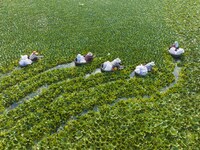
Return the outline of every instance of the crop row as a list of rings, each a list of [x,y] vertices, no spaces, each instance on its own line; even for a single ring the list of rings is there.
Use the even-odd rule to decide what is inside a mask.
[[[89,67],[85,67],[84,70],[80,69],[78,70],[77,68],[73,70],[72,68],[69,72],[69,70],[54,70],[40,74],[37,75],[16,85],[12,86],[0,93],[4,94],[2,96],[3,98],[2,102],[5,107],[7,107],[12,104],[12,103],[17,102],[31,92],[34,91],[41,86],[45,84],[52,84],[52,83],[60,81],[66,78],[76,77],[82,75],[88,71],[94,70],[96,66],[98,66],[97,61],[95,65],[95,62],[93,65]],[[131,71],[129,67],[127,69],[127,74],[129,69]],[[166,71],[161,68],[160,71]]]
[[[119,80],[114,83],[104,85],[100,85],[96,88],[89,89],[78,93],[77,92],[70,94],[66,93],[51,103],[44,105],[44,107],[36,110],[38,112],[33,112],[26,118],[20,119],[18,124],[9,130],[9,133],[12,133],[14,131],[20,133],[26,131],[25,128],[27,129],[27,132],[23,133],[24,137],[26,135],[28,136],[23,140],[33,137],[32,141],[38,140],[45,135],[48,134],[48,135],[56,131],[59,126],[64,123],[72,116],[82,112],[84,110],[91,109],[95,105],[102,105],[108,103],[112,103],[116,98],[128,96],[129,97],[134,96],[151,95],[157,91],[157,89],[150,87],[152,86],[147,86],[145,80],[141,78],[137,80],[135,79],[127,81]],[[139,86],[135,84],[139,82]],[[36,125],[35,122],[39,122]],[[45,122],[47,124],[44,126]],[[151,82],[153,83],[153,79]],[[31,111],[31,109],[28,110]]]
[[[76,78],[69,81],[68,80],[65,82],[60,82],[56,84],[51,85],[48,89],[49,90],[45,91],[42,95],[35,99],[34,98],[34,103],[38,106],[36,107],[37,109],[40,107],[40,103],[42,103],[41,107],[43,107],[44,104],[45,106],[45,100],[47,104],[48,103],[49,103],[57,97],[61,92],[68,93],[75,91],[75,92],[81,89],[86,88],[86,89],[90,87],[104,83],[109,81],[116,80],[122,80],[123,78],[127,78],[126,72],[124,69],[124,71],[111,74],[110,73],[106,74],[106,78],[102,78],[102,74],[92,76],[86,79],[82,78]],[[154,89],[159,89],[164,86],[168,85],[174,79],[173,76],[166,76],[161,81],[157,79],[154,79],[156,75],[159,78],[163,76],[163,75],[158,72],[155,72],[155,74],[153,73],[147,78],[145,78],[146,81],[144,82],[148,85],[152,85],[151,88]],[[16,116],[9,119],[7,118],[3,121],[6,122],[6,120],[11,120],[15,121],[20,118],[21,114],[20,116],[21,112],[23,115],[21,116],[27,116],[27,112],[25,110],[31,111],[36,108],[30,106],[32,106],[32,103],[27,103],[26,105],[22,105],[20,112],[17,108],[18,111],[15,113],[12,111],[7,115]],[[137,89],[140,85],[139,83],[135,83],[135,87],[137,87]],[[124,86],[123,82],[122,84],[122,88]],[[6,125],[6,127],[9,127],[9,125]],[[152,83],[152,79],[153,81],[155,83]],[[17,115],[12,115],[12,114],[16,114]],[[39,99],[42,98],[42,100]],[[50,98],[51,100],[51,101],[49,100]],[[140,79],[139,77],[138,80]]]
[[[198,103],[196,100],[194,95],[188,99],[184,100],[184,96],[179,94],[180,92],[187,93],[182,87],[186,81],[181,79],[177,87],[172,89],[174,90],[169,92],[175,94],[168,94],[160,98],[156,95],[156,100],[143,102],[141,101],[136,101],[130,100],[121,102],[113,108],[108,107],[107,105],[103,105],[103,107],[99,107],[100,112],[95,112],[91,111],[87,114],[76,118],[79,120],[69,120],[59,133],[44,137],[41,141],[33,146],[33,148],[45,149],[54,147],[55,148],[62,149],[66,147],[74,149],[103,148],[114,149],[114,148],[121,149],[126,149],[133,148],[137,149],[142,147],[142,149],[155,148],[172,148],[178,147],[185,148],[198,146],[199,132],[197,134],[199,122],[198,116],[187,110],[198,112],[198,105],[194,105],[191,103]],[[194,117],[184,116],[184,112],[190,115]],[[181,76],[186,80],[187,76]],[[183,68],[187,73],[188,69]],[[177,95],[181,96],[177,99]],[[183,98],[181,101],[178,99]],[[141,144],[145,142],[145,145]]]
[[[131,144],[131,148],[139,148],[132,143],[138,143],[139,138],[141,138],[140,128],[137,127],[147,123],[146,120],[148,115],[144,116],[143,117],[143,113],[147,114],[148,111],[153,109],[152,106],[146,107],[144,108],[145,104],[140,104],[143,102],[134,102],[131,98],[130,100],[121,102],[112,108],[111,109],[108,105],[104,105],[100,107],[99,106],[100,112],[93,112],[91,111],[87,114],[78,118],[78,120],[71,120],[65,125],[63,132],[62,129],[59,133],[49,136],[45,137],[42,141],[38,143],[35,147],[39,147],[40,149],[44,149],[44,146],[51,147],[61,148],[61,149],[65,146],[71,148],[79,149],[100,148],[105,148],[112,149],[116,148],[125,149]],[[146,135],[143,136],[148,136],[148,132],[154,135],[154,133],[152,133],[150,128],[146,130]],[[135,135],[131,138],[130,140],[131,135]],[[128,142],[130,144],[123,144]],[[135,134],[139,134],[136,137]],[[126,148],[122,146],[127,146]]]
[[[53,104],[47,105],[45,105],[43,109],[36,110],[37,112],[31,114],[26,118],[23,119],[15,126],[9,132],[11,133],[10,138],[13,136],[12,134],[14,130],[16,135],[21,133],[26,139],[27,137],[26,136],[37,138],[34,140],[39,139],[43,136],[43,133],[48,134],[55,131],[61,124],[62,123],[66,121],[71,115],[76,115],[74,114],[79,113],[84,109],[89,109],[90,106],[91,108],[93,104],[98,104],[98,101],[95,100],[91,101],[90,97],[96,97],[97,93],[94,93],[94,89],[92,93],[92,91],[86,91],[78,93],[80,94],[75,95],[75,93],[71,94],[67,94],[67,98],[63,97],[56,100]],[[116,92],[111,92],[109,95],[110,98],[106,99],[103,103],[104,103],[109,99],[111,100],[116,97],[111,97]],[[98,93],[100,100],[102,100],[102,98],[105,98],[105,93],[100,94]],[[88,100],[83,99],[84,94],[88,95]],[[105,90],[104,86],[101,90]],[[35,122],[39,122],[36,125]],[[29,143],[27,138],[27,140],[27,144]],[[47,117],[46,120],[43,118]],[[113,91],[115,90],[111,89],[109,89]],[[93,94],[89,96],[88,94]],[[59,101],[59,105],[57,104]],[[45,127],[44,125],[45,122]],[[24,129],[23,131],[21,130]],[[23,133],[22,132],[26,131]]]
[[[174,110],[174,107],[168,103],[161,106],[160,103],[163,101],[157,100],[143,102],[135,101],[132,99],[126,101],[122,101],[113,107],[110,107],[106,105],[99,107],[100,112],[90,111],[88,114],[78,117],[77,120],[69,120],[60,132],[49,136],[44,137],[39,143],[34,145],[34,148],[46,149],[47,148],[55,148],[62,149],[66,147],[74,149],[94,149],[98,148],[119,149],[129,149],[133,148],[138,149],[159,148],[166,149],[164,148],[178,147],[187,148],[190,144],[190,146],[195,145],[198,147],[198,133],[194,133],[194,129],[198,125],[196,116],[196,121],[192,118],[187,117],[180,115],[178,110]],[[189,133],[193,133],[193,137],[185,137],[191,135]],[[191,143],[192,139],[197,142],[197,143]],[[190,131],[186,132],[184,131],[189,129]],[[178,104],[173,106],[178,107]],[[193,126],[190,125],[192,122]],[[187,127],[182,125],[187,125]],[[163,99],[164,101],[167,99]]]
[[[34,91],[41,86],[45,84],[49,84],[48,85],[56,82],[61,81],[67,78],[71,78],[80,76],[84,76],[86,73],[90,72],[96,68],[96,66],[94,62],[93,66],[87,67],[83,66],[85,67],[78,68],[80,67],[68,69],[57,69],[45,72],[37,75],[16,85],[12,86],[1,92],[3,97],[3,104],[6,108],[7,107],[12,104],[12,103],[17,102],[28,94]]]
[[[47,61],[42,60],[36,63],[31,65],[31,66],[17,70],[12,71],[11,74],[3,77],[1,77],[0,84],[1,84],[0,89],[1,92],[3,90],[10,86],[12,86],[25,80],[26,80],[51,68],[54,66],[58,65],[59,63],[66,63],[66,61],[69,62],[67,58],[65,61],[65,62],[62,60],[61,62],[51,63]]]
[[[78,76],[80,72],[75,72],[77,73],[73,72],[77,70],[56,70],[54,71],[48,72],[44,74],[35,76],[36,77],[31,78],[16,85],[8,88],[6,90],[2,91],[3,99],[3,103],[6,108],[15,102],[18,102],[19,100],[43,85],[48,84],[48,85],[56,82],[61,81],[65,79],[74,77]]]
[[[34,109],[34,106],[37,105],[37,109],[44,106],[52,101],[58,96],[63,93],[67,93],[76,92],[80,90],[86,89],[90,87],[94,87],[97,85],[108,82],[117,80],[118,79],[122,79],[127,77],[125,76],[121,76],[122,74],[99,74],[97,75],[88,77],[90,78],[79,77],[69,80],[65,80],[56,84],[54,84],[50,85],[48,89],[42,93],[37,97],[32,100],[28,103],[23,104],[20,109],[21,110],[15,109],[18,110],[15,114],[15,110],[14,110],[7,115],[11,116],[10,115],[13,117],[5,120],[15,120],[22,115],[27,116],[28,114],[29,113],[24,110],[28,110],[27,111]],[[7,125],[6,125],[7,127],[9,126]],[[26,112],[25,114],[23,113]]]
[[[48,60],[42,60],[28,67],[17,70],[12,71],[11,74],[3,77],[1,77],[0,84],[0,91],[1,91],[9,87],[10,86],[16,85],[16,84],[28,79],[38,74],[42,73],[47,70],[59,64],[63,64],[67,62],[69,62],[69,60],[73,60],[74,59],[71,55],[66,58],[68,59],[61,59],[63,58],[58,59],[58,57],[56,60],[52,61],[53,60],[55,56],[52,58],[50,57],[53,57],[49,55],[47,59]],[[105,60],[111,60],[115,58],[114,56],[116,55],[124,56],[124,53],[119,53],[115,54],[113,51],[112,54],[113,56],[107,56],[107,54],[106,52],[104,52],[97,56],[94,61],[95,62],[98,67],[103,61],[103,56]],[[126,64],[131,64],[134,66],[135,63],[136,65],[138,61],[138,57],[137,59],[130,59],[123,61],[123,58],[122,61]],[[160,55],[160,56],[156,58],[157,65],[160,67],[164,67],[166,66],[161,63],[162,62],[162,58],[161,60],[162,55]],[[136,58],[137,54],[139,58],[140,52],[135,52],[134,55]],[[150,59],[149,61],[151,61]],[[98,60],[98,64],[97,62]],[[144,61],[143,63],[145,63]]]

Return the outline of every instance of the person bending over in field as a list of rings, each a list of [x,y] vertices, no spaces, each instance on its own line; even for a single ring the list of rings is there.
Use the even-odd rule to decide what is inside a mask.
[[[88,52],[84,57],[86,62],[91,62],[93,59],[93,54],[90,52]]]
[[[179,45],[177,41],[171,46],[170,45],[169,52],[173,57],[177,58],[181,56],[184,52],[184,49],[180,48],[179,49]]]
[[[38,56],[38,52],[34,51],[33,51],[31,55],[30,54],[29,59],[33,61],[36,61],[40,58],[44,56]]]
[[[121,65],[121,60],[118,58],[114,59],[112,62],[108,61],[104,62],[101,67],[103,68],[100,68],[104,71],[113,71],[123,69]]]
[[[19,63],[20,67],[24,67],[28,65],[32,64],[32,60],[28,59],[28,56],[26,55],[22,55],[20,60]]]
[[[152,69],[154,65],[155,67],[155,63],[153,61],[148,63],[144,66],[147,68],[147,69],[149,73]]]
[[[93,59],[94,58],[92,53],[90,52],[89,52],[84,56],[80,54],[78,54],[75,60],[77,63],[87,63],[92,61]]]
[[[135,73],[142,76],[146,76],[148,72],[150,72],[152,69],[154,65],[155,67],[155,63],[154,62],[150,62],[145,65],[141,64],[139,66],[138,65],[134,71]]]
[[[86,63],[85,57],[83,55],[79,54],[78,54],[75,60],[77,63]]]

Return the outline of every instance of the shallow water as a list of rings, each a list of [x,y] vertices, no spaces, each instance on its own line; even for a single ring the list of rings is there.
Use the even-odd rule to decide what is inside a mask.
[[[179,77],[179,74],[181,70],[181,67],[178,67],[176,63],[173,73],[172,71],[173,76],[174,74],[175,80],[175,81],[170,84],[170,85],[165,87],[160,90],[161,93],[165,92],[170,88],[174,86],[177,82]]]
[[[142,97],[146,99],[152,97],[148,95],[146,95]]]
[[[75,65],[74,60],[73,62],[65,64],[58,65],[46,71],[56,70],[54,69],[59,69],[70,68],[75,67]]]
[[[16,108],[17,106],[21,104],[25,101],[27,101],[33,98],[41,93],[42,91],[43,90],[48,88],[48,85],[43,85],[43,86],[39,88],[34,92],[30,93],[30,94],[23,98],[18,102],[13,103],[13,104],[6,109],[6,111],[9,111]]]
[[[130,74],[130,78],[134,77],[135,75],[135,71],[134,71]]]
[[[124,97],[123,98],[119,98],[113,101],[110,105],[111,106],[115,105],[117,103],[122,100],[127,100],[129,98]],[[133,96],[132,98],[134,98]]]
[[[179,58],[174,58],[174,62],[177,63],[181,62],[181,59]]]
[[[23,69],[20,67],[15,67],[12,71],[4,74],[0,73],[0,78],[11,75],[14,71]]]
[[[8,111],[9,111],[15,108],[19,105],[23,103],[22,101],[14,103],[10,106],[10,107],[5,110]]]
[[[85,110],[78,115],[79,116],[80,116],[84,115],[88,113],[88,110]]]
[[[95,112],[99,112],[98,106],[96,104],[93,109]]]
[[[42,91],[43,90],[48,88],[48,85],[46,85],[48,84],[44,85],[37,89],[35,92],[31,93],[22,99],[21,101],[29,100],[34,97],[40,94]]]
[[[99,68],[98,68],[90,74],[86,74],[85,77],[86,78],[87,78],[91,75],[94,75],[98,73],[101,73],[101,69]]]

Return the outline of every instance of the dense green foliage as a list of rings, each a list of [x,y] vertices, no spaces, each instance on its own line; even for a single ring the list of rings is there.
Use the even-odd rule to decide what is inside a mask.
[[[50,1],[40,0],[30,1],[26,0],[22,2],[18,0],[13,1],[1,0],[0,5],[0,92],[0,149],[101,149],[199,149],[200,123],[200,94],[199,59],[200,37],[199,16],[200,4],[193,0],[183,2],[179,0],[174,1],[170,0],[161,2],[157,0],[152,0],[148,2],[144,0],[98,0],[72,0]],[[92,51],[96,56],[93,62],[84,66],[50,70],[48,70],[58,65],[72,62],[77,53],[86,53]],[[99,68],[102,62],[116,58],[120,58],[125,66],[125,70],[108,73],[91,74],[95,69]],[[17,69],[20,55],[28,54],[33,50],[38,50],[44,57],[40,61],[25,68]],[[145,77],[129,77],[131,73],[138,64],[144,63],[155,60],[156,65],[152,72]],[[179,41],[181,47],[185,48],[186,52],[180,62],[175,62],[167,52],[168,46],[175,40]],[[172,73],[176,63],[182,68],[177,83],[163,92],[160,91],[174,82],[175,78]],[[86,78],[87,73],[92,75]],[[47,88],[42,89],[43,85]],[[30,97],[25,100],[26,96]]]

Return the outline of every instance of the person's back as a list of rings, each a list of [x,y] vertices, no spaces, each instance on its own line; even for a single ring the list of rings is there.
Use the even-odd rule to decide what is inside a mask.
[[[86,62],[85,57],[80,54],[78,54],[76,58],[76,61],[79,63],[85,63]]]
[[[19,65],[22,67],[24,67],[28,65],[32,64],[32,60],[28,59],[28,56],[27,55],[23,55],[22,57],[21,55],[21,58],[19,62]]]
[[[146,64],[145,66],[149,72],[150,71],[151,71],[153,66],[155,66],[155,63],[154,62],[150,62]]]
[[[37,61],[38,59],[37,54],[39,54],[35,51],[33,51],[31,55],[30,54],[29,59],[33,61]]]
[[[113,67],[114,66],[110,63],[112,62],[107,61],[102,64],[102,69],[105,71],[112,71]]]
[[[180,55],[184,53],[184,49],[180,48],[179,49],[179,44],[176,40],[175,42],[169,49],[169,53],[174,56],[182,56]]]
[[[145,66],[141,64],[142,65],[137,66],[135,70],[134,71],[138,74],[142,76],[145,76],[148,72],[147,66],[146,68]]]
[[[169,50],[169,53],[173,55],[180,55],[184,53],[184,49],[180,48],[176,49],[175,47],[171,47]]]
[[[85,58],[86,62],[89,62],[93,60],[93,55],[90,51],[86,56],[85,54]]]

